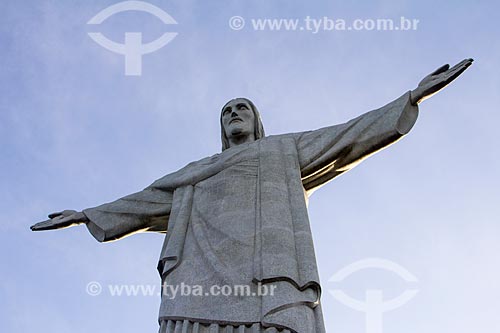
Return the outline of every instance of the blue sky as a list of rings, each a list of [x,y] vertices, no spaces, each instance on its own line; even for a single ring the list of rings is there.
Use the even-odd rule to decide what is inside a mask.
[[[323,288],[323,309],[328,332],[364,332],[365,316],[339,303],[327,290],[338,288],[361,300],[366,289],[381,289],[387,299],[395,297],[411,286],[392,273],[378,270],[360,271],[337,286],[327,280],[341,268],[363,258],[378,257],[397,262],[418,278],[419,294],[407,304],[384,315],[384,332],[498,331],[499,292],[500,214],[498,127],[500,45],[497,18],[500,6],[496,1],[335,1],[295,2],[279,0],[225,1],[149,1],[169,13],[179,24],[166,27],[179,35],[164,48],[143,57],[142,76],[124,76],[124,57],[104,49],[89,38],[87,32],[100,31],[110,39],[121,42],[126,31],[141,31],[145,41],[153,41],[165,31],[165,25],[148,13],[128,12],[111,17],[97,28],[85,23],[101,10],[118,1],[43,1],[9,1],[4,3],[0,31],[0,122],[1,158],[0,242],[1,246],[0,325],[1,332],[156,332],[159,298],[151,296],[132,297],[88,296],[84,289],[89,282],[159,285],[156,267],[163,236],[143,233],[111,244],[98,244],[82,226],[57,232],[30,233],[29,226],[54,211],[92,207],[144,188],[156,179],[193,161],[220,151],[218,112],[226,101],[239,95],[251,98],[259,108],[268,134],[302,131],[339,123],[381,106],[414,88],[425,75],[444,63],[454,63],[471,56],[477,61],[454,84],[422,104],[419,121],[407,137],[319,190],[310,199],[310,216]],[[343,19],[412,18],[420,20],[417,31],[258,31],[250,29],[250,18],[302,18],[306,17]],[[230,30],[227,20],[236,14],[248,20],[241,31]]]

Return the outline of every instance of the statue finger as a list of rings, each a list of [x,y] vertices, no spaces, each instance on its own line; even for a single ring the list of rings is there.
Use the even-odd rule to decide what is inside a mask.
[[[472,64],[473,61],[474,63],[474,59],[472,58],[468,58],[461,61],[461,62],[456,65],[463,64],[468,64],[466,63]]]
[[[465,59],[463,60],[452,67],[447,71],[449,72],[453,72],[463,67],[464,66],[470,66],[471,62],[472,63],[471,59]]]
[[[450,64],[446,64],[440,67],[430,74],[431,76],[433,75],[437,75],[444,72],[448,70],[450,66],[448,65]]]
[[[465,62],[458,67],[446,74],[446,78],[445,79],[448,83],[454,80],[455,79],[465,71],[472,63],[473,62]]]
[[[47,221],[39,222],[29,228],[33,231],[39,231],[52,229],[54,226],[51,220],[49,220]]]
[[[52,219],[59,216],[63,214],[63,211],[59,212],[55,212],[48,215],[48,218],[51,219]]]

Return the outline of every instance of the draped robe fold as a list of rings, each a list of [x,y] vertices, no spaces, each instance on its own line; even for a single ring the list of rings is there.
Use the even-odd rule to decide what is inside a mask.
[[[115,240],[137,232],[148,231],[166,232],[158,267],[163,283],[170,286],[191,285],[202,286],[205,293],[213,285],[224,286],[248,285],[254,293],[259,284],[274,288],[274,293],[247,297],[216,295],[206,297],[197,295],[163,295],[160,310],[160,322],[186,320],[198,323],[239,326],[259,324],[261,328],[283,329],[301,333],[324,332],[320,301],[321,291],[306,205],[307,198],[313,191],[339,175],[351,169],[365,158],[398,140],[412,128],[418,115],[418,108],[410,103],[409,92],[381,108],[364,114],[346,123],[306,132],[271,136],[227,149],[221,153],[189,164],[183,168],[159,179],[144,190],[104,205],[83,210],[89,220],[88,229],[99,242]]]

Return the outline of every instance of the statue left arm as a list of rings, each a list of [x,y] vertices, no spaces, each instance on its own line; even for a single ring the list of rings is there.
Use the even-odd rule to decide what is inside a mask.
[[[364,114],[344,124],[332,126],[313,131],[297,134],[296,141],[303,185],[307,192],[315,189],[341,174],[351,169],[367,157],[397,141],[413,127],[418,115],[418,107],[410,103],[410,91],[401,97],[381,108]]]
[[[344,124],[328,127],[314,131],[296,134],[296,141],[303,184],[305,189],[309,191],[317,188],[342,173],[351,169],[367,157],[395,142],[410,131],[418,117],[418,104],[444,88],[466,70],[472,63],[474,59],[466,59],[451,68],[448,64],[441,67],[427,76],[418,84],[417,88],[405,94],[396,100],[379,109],[364,114]]]

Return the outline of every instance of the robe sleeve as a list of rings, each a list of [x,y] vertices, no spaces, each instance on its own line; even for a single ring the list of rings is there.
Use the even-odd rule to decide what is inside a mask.
[[[172,192],[149,187],[141,191],[127,196],[110,203],[107,203],[96,207],[83,210],[88,219],[87,226],[91,234],[100,242],[104,242],[116,240],[138,232],[152,231],[166,233],[168,228],[168,220],[172,204],[173,196]]]
[[[408,92],[399,98],[383,107],[366,113],[346,123],[303,133],[298,133],[295,138],[298,152],[302,181],[305,189],[310,192],[360,163],[363,159],[395,142],[410,131],[418,117],[418,107],[410,104],[410,93]]]

